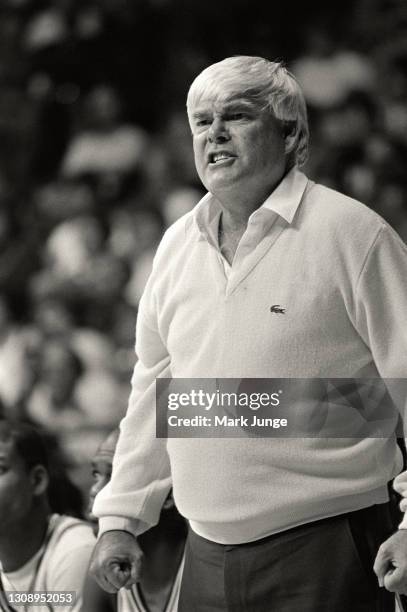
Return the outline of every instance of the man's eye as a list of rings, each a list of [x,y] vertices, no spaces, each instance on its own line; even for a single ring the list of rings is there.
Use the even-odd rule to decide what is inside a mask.
[[[244,113],[233,113],[229,115],[228,115],[227,119],[230,120],[234,121],[236,120],[240,120],[244,118],[246,118],[245,117]]]
[[[206,119],[201,119],[196,122],[196,125],[199,127],[205,126],[210,124],[210,119],[204,118]]]

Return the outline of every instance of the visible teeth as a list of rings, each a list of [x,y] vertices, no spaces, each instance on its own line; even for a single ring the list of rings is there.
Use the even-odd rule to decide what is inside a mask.
[[[222,153],[218,153],[213,155],[213,160],[215,163],[220,160],[227,159],[230,157],[228,154]]]

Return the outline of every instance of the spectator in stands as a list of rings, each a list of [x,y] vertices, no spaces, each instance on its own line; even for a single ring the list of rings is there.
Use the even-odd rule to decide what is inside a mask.
[[[0,293],[4,293],[11,297],[16,304],[23,303],[26,297],[27,289],[27,282],[30,277],[38,268],[40,264],[39,256],[40,236],[39,229],[27,210],[21,210],[15,198],[9,192],[9,185],[3,184],[0,170]]]
[[[32,421],[47,428],[51,431],[62,433],[67,430],[71,430],[76,427],[85,426],[87,419],[78,402],[75,394],[79,380],[84,372],[82,363],[78,356],[67,343],[57,340],[49,340],[42,349],[39,379],[28,401],[27,411]]]
[[[94,193],[91,186],[85,180],[69,179],[65,179],[61,177],[43,185],[36,190],[34,194],[35,213],[50,228],[55,227],[57,224],[81,215],[88,215],[92,214],[97,206]]]
[[[128,278],[127,266],[111,252],[105,240],[105,230],[100,219],[92,215],[83,215],[65,221],[57,225],[50,234],[44,248],[44,268],[34,278],[32,284],[33,292],[38,296],[61,296],[82,313],[82,322],[95,326],[104,325],[109,318],[110,311],[119,297]]]
[[[86,365],[69,341],[60,339],[54,340],[49,339],[41,349],[39,378],[27,402],[27,413],[34,422],[61,435],[68,435],[73,438],[77,437],[76,431],[85,428],[90,429],[111,428],[115,426],[123,415],[125,407],[123,392],[119,393],[118,387],[109,375],[109,371],[97,366],[94,369]]]
[[[11,309],[6,296],[0,293],[0,401],[2,401],[9,414],[13,412],[17,404],[24,394],[26,389],[29,384],[29,373],[26,368],[25,355],[27,340],[22,330],[13,319]]]
[[[124,122],[122,118],[122,103],[119,93],[106,83],[97,87],[90,92],[84,102],[84,114],[82,126],[74,136],[68,146],[61,168],[63,175],[71,177],[75,176],[113,174],[126,175],[142,165],[148,143],[147,135],[141,128]]]
[[[326,28],[315,25],[311,25],[308,29],[306,36],[306,45],[303,55],[292,64],[292,71],[297,78],[302,88],[309,107],[321,109],[330,108],[345,101],[348,95],[354,91],[372,92],[375,81],[375,71],[369,58],[349,48],[343,48],[335,42],[332,32],[328,32]]]

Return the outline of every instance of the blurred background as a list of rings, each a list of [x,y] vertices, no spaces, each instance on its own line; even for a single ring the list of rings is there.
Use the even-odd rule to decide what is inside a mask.
[[[0,15],[0,414],[29,420],[43,428],[61,449],[73,480],[84,493],[91,482],[89,462],[101,440],[117,425],[125,411],[134,360],[134,333],[138,304],[158,241],[166,227],[193,207],[204,194],[194,168],[185,101],[190,82],[206,65],[232,54],[261,55],[270,59],[283,59],[302,84],[308,103],[311,132],[310,158],[305,170],[310,177],[358,199],[379,212],[407,240],[407,175],[405,168],[407,141],[407,5],[406,0],[331,0],[328,8],[248,0],[1,0]]]

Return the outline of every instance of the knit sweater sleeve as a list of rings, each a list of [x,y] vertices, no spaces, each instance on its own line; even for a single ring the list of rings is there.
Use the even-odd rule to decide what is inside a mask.
[[[97,495],[94,506],[94,514],[101,519],[101,530],[124,529],[137,535],[158,522],[161,509],[171,487],[170,466],[165,439],[156,438],[155,381],[159,377],[170,377],[170,358],[158,328],[154,291],[157,265],[156,261],[139,306],[136,333],[136,353],[138,358],[132,378],[132,386],[127,413],[120,425],[120,434],[113,462],[112,478],[106,487]]]
[[[377,235],[370,249],[360,275],[357,288],[357,325],[359,333],[370,348],[379,373],[387,382],[388,389],[403,418],[405,437],[407,429],[406,413],[407,409],[407,247],[390,227],[383,225]],[[407,516],[406,513],[399,527],[407,530]],[[406,471],[397,480],[407,479]],[[399,492],[407,498],[407,489]]]
[[[407,378],[407,247],[393,230],[388,225],[383,224],[375,236],[361,269],[356,288],[356,326],[360,335],[369,347],[380,376],[384,379],[389,378]]]

